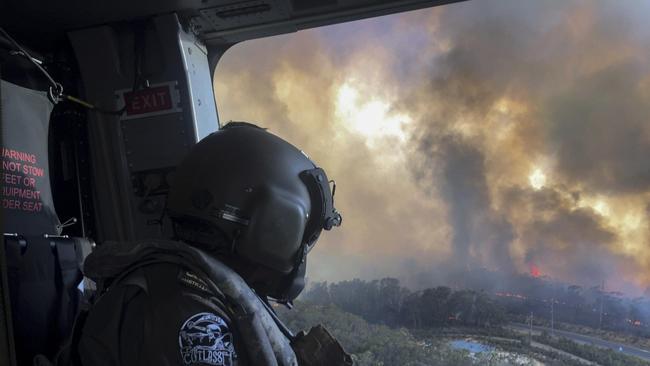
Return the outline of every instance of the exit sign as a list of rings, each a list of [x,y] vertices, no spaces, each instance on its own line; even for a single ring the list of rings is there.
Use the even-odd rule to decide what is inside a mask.
[[[180,103],[180,98],[178,90],[176,88],[177,82],[169,82],[165,83],[155,84],[147,88],[134,91],[130,90],[125,90],[115,91],[120,104],[119,108],[125,108],[125,112],[122,116],[122,119],[134,119],[177,112],[181,112]]]

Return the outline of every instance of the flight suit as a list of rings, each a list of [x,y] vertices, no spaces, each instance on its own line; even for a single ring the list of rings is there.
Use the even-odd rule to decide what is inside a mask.
[[[352,366],[352,358],[334,338],[320,325],[295,336],[281,323],[268,303],[254,292],[239,275],[212,255],[181,242],[157,240],[145,242],[103,244],[85,260],[85,274],[97,282],[100,295],[92,307],[78,318],[72,341],[73,349],[69,357],[72,362],[61,362],[57,365],[76,364],[87,366],[130,365],[195,366],[203,365],[220,366],[339,366]]]
[[[75,346],[71,358],[81,365],[148,365],[277,366],[297,366],[298,362],[291,346],[291,333],[283,326],[267,303],[252,290],[241,277],[220,261],[203,251],[181,242],[157,240],[145,242],[103,244],[87,258],[84,266],[85,274],[97,282],[99,295],[90,310],[80,316],[72,342]]]
[[[193,272],[174,263],[155,263],[137,269],[122,279],[101,297],[88,315],[83,328],[78,350],[82,365],[191,365],[240,366],[246,364],[241,346],[226,307],[210,291],[206,283]]]

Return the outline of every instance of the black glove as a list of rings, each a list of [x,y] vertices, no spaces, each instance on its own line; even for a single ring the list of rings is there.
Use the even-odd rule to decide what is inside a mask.
[[[291,345],[297,357],[300,366],[352,366],[353,362],[352,357],[346,352],[338,341],[320,324],[311,328],[308,334],[302,331],[296,335]]]

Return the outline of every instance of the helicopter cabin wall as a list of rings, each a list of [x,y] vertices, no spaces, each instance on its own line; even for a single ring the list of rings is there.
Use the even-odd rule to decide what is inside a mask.
[[[0,274],[3,299],[0,309],[5,315],[0,325],[0,332],[7,335],[11,342],[8,354],[20,364],[32,364],[31,360],[38,353],[52,358],[69,334],[80,299],[79,287],[82,276],[79,265],[92,246],[91,242],[85,238],[72,237],[60,235],[67,225],[61,222],[55,208],[54,191],[51,187],[52,177],[60,172],[56,163],[58,154],[52,154],[61,141],[50,145],[53,130],[57,129],[57,119],[64,119],[67,107],[62,103],[56,106],[48,96],[48,85],[42,74],[24,54],[17,54],[14,42],[0,48],[0,118],[2,150],[2,224],[4,245],[0,245]],[[2,366],[14,361],[0,360]],[[56,68],[48,67],[51,72]]]
[[[130,240],[166,236],[172,228],[162,220],[166,196],[176,166],[192,145],[219,128],[207,50],[194,35],[183,27],[175,14],[167,14],[140,21],[113,24],[73,31],[68,34],[79,66],[86,99],[102,107],[103,111],[89,112],[89,138],[95,207],[96,240],[100,243],[107,240]]]

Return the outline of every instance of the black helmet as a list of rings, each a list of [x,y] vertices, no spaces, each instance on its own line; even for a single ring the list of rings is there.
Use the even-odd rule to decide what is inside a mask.
[[[333,206],[333,194],[325,172],[314,164],[304,153],[282,139],[252,124],[241,122],[232,122],[195,145],[176,171],[168,199],[168,212],[174,223],[175,232],[179,239],[224,253],[257,267],[261,266],[271,274],[264,289],[255,289],[281,301],[292,301],[304,287],[304,279],[306,254],[311,250],[323,229],[328,230],[341,224],[341,217]]]

